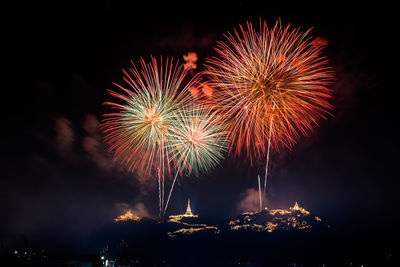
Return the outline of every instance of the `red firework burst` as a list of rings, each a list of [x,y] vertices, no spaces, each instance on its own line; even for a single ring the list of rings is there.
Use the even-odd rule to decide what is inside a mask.
[[[273,28],[268,28],[267,23],[260,22],[260,30],[256,32],[251,23],[247,23],[247,28],[240,26],[240,30],[226,35],[227,41],[218,43],[216,50],[218,56],[208,59],[205,73],[211,78],[214,98],[211,105],[218,110],[229,127],[230,144],[230,151],[238,156],[244,149],[251,162],[268,154],[270,145],[277,151],[281,145],[291,148],[300,134],[306,135],[310,133],[320,118],[324,118],[333,107],[328,101],[332,96],[332,90],[328,88],[333,82],[334,74],[326,58],[321,55],[323,46],[317,45],[309,35],[309,31],[302,32],[289,26],[283,27],[278,20]]]

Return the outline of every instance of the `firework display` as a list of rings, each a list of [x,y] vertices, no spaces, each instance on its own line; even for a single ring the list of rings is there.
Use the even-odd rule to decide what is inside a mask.
[[[333,94],[329,88],[334,78],[334,73],[326,58],[321,55],[325,43],[309,36],[309,31],[303,32],[290,26],[283,26],[279,20],[271,29],[261,19],[259,31],[255,30],[250,22],[245,26],[226,35],[227,42],[219,42],[215,49],[217,56],[207,59],[204,71],[189,80],[188,70],[196,68],[189,68],[185,65],[174,64],[171,59],[159,65],[154,57],[149,64],[142,59],[140,71],[135,65],[127,71],[123,70],[125,86],[116,84],[121,93],[109,90],[109,94],[123,103],[105,102],[115,111],[106,115],[102,125],[107,143],[115,158],[132,171],[157,177],[159,189],[160,215],[165,214],[178,174],[188,176],[207,172],[219,164],[227,150],[236,155],[244,153],[251,163],[266,156],[264,187],[265,194],[268,174],[268,166],[271,148],[278,151],[281,146],[291,148],[300,135],[308,135],[317,124],[319,119],[324,118],[332,108],[329,101]],[[167,200],[164,206],[164,175],[174,178]],[[261,181],[258,175],[260,206],[262,210]],[[189,61],[189,54],[196,61],[198,56],[194,51],[183,57]],[[209,79],[200,83],[201,74]]]
[[[278,151],[280,145],[291,148],[300,134],[307,135],[317,123],[319,118],[324,118],[332,107],[328,101],[332,96],[332,92],[328,87],[332,82],[334,74],[325,58],[320,55],[323,46],[315,45],[312,38],[308,36],[309,30],[303,33],[298,29],[292,29],[290,25],[283,27],[279,20],[273,28],[268,28],[267,23],[260,22],[260,31],[256,31],[251,23],[247,23],[247,28],[240,26],[240,30],[226,35],[227,42],[219,42],[215,50],[218,55],[208,60],[205,73],[211,78],[211,83],[214,89],[214,98],[210,105],[217,110],[229,126],[229,138],[231,139],[230,152],[237,155],[244,151],[251,162],[264,156],[269,153],[269,146]]]

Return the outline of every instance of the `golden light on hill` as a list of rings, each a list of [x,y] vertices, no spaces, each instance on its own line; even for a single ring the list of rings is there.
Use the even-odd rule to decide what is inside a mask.
[[[169,216],[169,217],[168,221],[171,222],[177,223],[181,223],[182,218],[197,218],[198,216],[199,215],[194,215],[191,210],[190,203],[190,199],[188,199],[188,203],[186,211],[184,214],[173,215]]]
[[[133,214],[131,210],[126,211],[124,214],[123,214],[119,216],[114,219],[114,222],[127,221],[131,220],[134,221],[140,221],[141,219],[142,218],[137,215]]]
[[[296,201],[294,206],[287,209],[270,209],[266,208],[260,212],[246,212],[242,213],[240,218],[235,220],[230,221],[228,224],[231,230],[249,230],[272,232],[279,229],[287,229],[285,230],[294,229],[300,230],[309,229],[313,227],[309,224],[310,220],[310,212],[303,208],[299,206]],[[314,217],[315,221],[319,222],[323,221],[318,217]]]

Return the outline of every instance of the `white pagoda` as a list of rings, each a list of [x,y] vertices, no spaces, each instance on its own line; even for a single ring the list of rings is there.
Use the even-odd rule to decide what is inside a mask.
[[[190,203],[190,199],[188,197],[188,203],[186,211],[183,216],[186,217],[194,217],[194,216],[191,211]]]
[[[188,203],[186,211],[184,214],[172,215],[169,216],[169,222],[179,222],[180,224],[181,219],[185,217],[186,218],[197,218],[198,216],[199,215],[194,215],[191,210],[190,203],[190,199],[188,199]]]

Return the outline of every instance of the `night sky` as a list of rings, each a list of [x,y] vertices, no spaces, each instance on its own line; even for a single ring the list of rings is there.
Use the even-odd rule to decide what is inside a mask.
[[[107,109],[102,103],[110,99],[106,91],[122,80],[122,68],[128,68],[132,59],[136,64],[142,56],[146,61],[152,56],[173,57],[183,62],[182,55],[194,50],[199,56],[198,65],[200,71],[206,57],[214,55],[213,47],[218,40],[224,40],[223,35],[249,20],[257,25],[260,17],[272,25],[279,17],[285,25],[289,23],[304,30],[314,27],[310,35],[324,37],[330,43],[324,51],[336,73],[332,116],[323,121],[310,136],[300,138],[291,151],[285,150],[271,155],[271,169],[268,190],[269,206],[287,208],[298,201],[300,205],[344,232],[358,232],[377,236],[382,240],[392,239],[396,230],[399,194],[396,154],[398,114],[396,100],[398,59],[394,8],[390,6],[366,4],[352,7],[334,2],[330,4],[293,3],[285,2],[260,4],[256,1],[219,4],[201,1],[182,4],[137,3],[133,1],[103,1],[90,2],[70,1],[41,4],[36,2],[16,8],[13,18],[6,27],[11,35],[3,40],[11,47],[5,53],[14,58],[9,70],[14,74],[4,78],[12,83],[3,88],[2,104],[5,108],[2,125],[0,183],[0,237],[11,237],[23,234],[29,237],[31,243],[50,244],[79,244],[84,239],[108,224],[126,207],[142,208],[142,212],[156,216],[158,211],[158,194],[155,181],[145,181],[113,164],[98,130],[98,123]],[[237,206],[247,189],[257,187],[257,173],[263,173],[264,162],[251,166],[244,159],[228,156],[217,169],[198,178],[192,177],[179,181],[170,203],[169,214],[184,211],[189,196],[195,213],[218,220],[224,220],[238,214]]]

